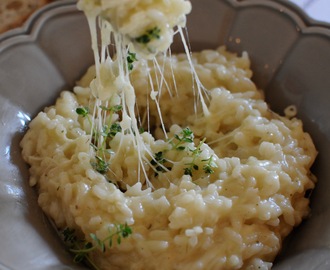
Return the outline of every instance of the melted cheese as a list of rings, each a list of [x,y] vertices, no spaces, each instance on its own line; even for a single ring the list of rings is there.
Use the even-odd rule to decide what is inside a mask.
[[[131,139],[136,149],[140,163],[139,170],[141,169],[146,180],[151,187],[152,185],[148,181],[148,177],[144,169],[145,155],[148,151],[140,134],[135,112],[136,100],[135,93],[129,78],[129,69],[127,61],[130,52],[136,53],[139,58],[148,59],[154,59],[155,55],[168,49],[173,40],[174,31],[174,27],[180,28],[185,26],[186,20],[186,14],[190,12],[191,6],[189,1],[182,0],[170,1],[152,1],[146,0],[142,1],[113,1],[102,1],[80,0],[77,6],[85,12],[88,22],[91,35],[96,71],[96,76],[90,86],[92,94],[96,100],[95,104],[92,131],[96,127],[96,133],[101,133],[104,122],[101,106],[109,100],[116,96],[120,97],[123,110],[120,125],[124,133],[127,132],[131,135]],[[161,110],[157,98],[158,90],[153,88],[150,95],[152,101],[156,103],[160,118],[161,119]],[[108,54],[108,47],[113,38],[116,56],[112,56]],[[103,142],[104,138],[100,135],[97,140],[99,148]],[[162,119],[161,121],[164,134],[167,134]],[[100,28],[100,37],[98,37],[98,25]],[[205,104],[201,95],[200,95],[202,103]],[[206,106],[203,106],[205,112],[207,112]],[[100,38],[100,44],[97,43]]]

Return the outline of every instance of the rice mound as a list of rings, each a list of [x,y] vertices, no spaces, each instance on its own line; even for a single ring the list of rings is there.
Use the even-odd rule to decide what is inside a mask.
[[[223,46],[215,50],[206,50],[192,55],[194,65],[202,84],[209,90],[209,115],[204,115],[196,104],[195,84],[192,79],[191,70],[185,55],[158,56],[158,65],[164,69],[161,77],[155,64],[140,60],[129,75],[136,94],[138,111],[145,131],[141,135],[149,152],[139,153],[147,160],[154,159],[149,153],[163,153],[170,169],[156,171],[147,161],[144,168],[152,185],[148,185],[146,177],[140,174],[138,153],[128,134],[119,132],[110,141],[108,147],[112,151],[107,175],[96,172],[92,165],[90,123],[75,112],[77,107],[91,106],[93,102],[88,84],[94,76],[92,67],[78,83],[73,92],[63,91],[54,105],[47,108],[33,119],[21,143],[23,157],[30,166],[30,184],[37,187],[39,194],[38,203],[60,231],[66,228],[75,229],[81,238],[91,242],[91,232],[101,239],[106,238],[111,228],[118,224],[128,224],[132,229],[132,235],[104,252],[94,251],[90,256],[100,269],[256,269],[270,269],[285,236],[309,214],[309,200],[304,193],[314,187],[315,179],[310,170],[317,153],[309,135],[303,131],[302,122],[298,119],[281,116],[271,111],[262,94],[251,80],[252,73],[248,56],[245,52],[240,56],[227,52]],[[172,139],[187,127],[194,133],[194,141],[183,144],[187,151],[179,151],[174,147]],[[164,124],[167,134],[163,134],[157,106],[150,98],[150,90],[156,86]],[[202,170],[208,161],[213,162],[212,173],[206,173]],[[193,163],[192,173],[185,174],[185,169]],[[195,149],[198,153],[196,159],[192,154]],[[155,85],[150,85],[150,73]],[[114,120],[121,118],[119,113]],[[163,75],[165,80],[159,84]]]

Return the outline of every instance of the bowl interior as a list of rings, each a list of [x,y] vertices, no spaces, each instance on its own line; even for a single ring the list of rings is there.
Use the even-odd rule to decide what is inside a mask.
[[[298,117],[302,119],[306,130],[311,134],[319,151],[319,155],[313,169],[319,181],[312,195],[312,216],[301,224],[285,242],[283,250],[276,263],[274,269],[310,269],[317,267],[324,270],[330,259],[330,234],[330,214],[329,210],[330,198],[327,193],[330,187],[330,169],[327,155],[330,151],[330,123],[327,118],[330,114],[330,77],[327,72],[330,61],[330,27],[310,25],[307,19],[293,8],[280,2],[270,1],[192,0],[193,11],[188,18],[189,40],[193,51],[208,48],[214,49],[220,45],[226,45],[229,50],[239,53],[246,50],[251,57],[254,80],[258,87],[265,90],[267,100],[273,110],[281,113],[286,106],[293,104],[298,107]],[[1,149],[0,164],[1,173],[0,190],[0,231],[1,239],[0,268],[33,270],[66,269],[85,269],[73,263],[70,254],[65,252],[53,229],[38,207],[36,193],[28,184],[28,169],[22,160],[20,154],[19,142],[23,135],[27,124],[42,108],[53,103],[61,90],[71,89],[75,82],[93,62],[88,29],[84,15],[76,10],[74,1],[63,2],[67,3],[48,10],[34,22],[28,33],[16,35],[3,41],[0,45],[0,121],[2,128],[0,132]],[[173,45],[173,51],[182,51],[182,45],[178,42]]]

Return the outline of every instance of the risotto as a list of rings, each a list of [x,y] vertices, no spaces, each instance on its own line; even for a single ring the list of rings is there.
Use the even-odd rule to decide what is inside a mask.
[[[192,58],[201,81],[209,90],[209,115],[202,114],[194,106],[194,95],[190,67],[185,55],[174,55],[170,58],[159,57],[158,61],[164,68],[164,83],[159,94],[164,125],[167,133],[163,134],[156,104],[148,97],[152,88],[148,75],[159,77],[157,67],[140,60],[130,75],[136,93],[141,125],[146,131],[140,133],[148,150],[139,154],[144,157],[144,167],[150,186],[143,175],[139,176],[138,152],[126,134],[119,131],[107,140],[107,149],[111,150],[108,169],[104,174],[95,170],[95,163],[90,154],[91,133],[89,119],[76,113],[78,107],[92,107],[89,82],[94,76],[94,68],[90,69],[72,92],[66,91],[62,92],[55,105],[45,109],[30,124],[29,129],[22,142],[24,159],[31,165],[30,185],[38,185],[40,206],[55,223],[59,229],[71,228],[76,230],[77,236],[92,242],[90,234],[96,234],[98,239],[105,239],[116,224],[126,224],[132,228],[132,235],[121,242],[102,252],[97,249],[88,255],[102,269],[270,269],[274,258],[280,249],[283,238],[309,214],[308,201],[304,192],[314,187],[314,179],[309,170],[317,154],[309,135],[303,131],[301,121],[295,118],[282,117],[270,110],[250,78],[252,74],[246,52],[240,57],[225,51],[223,47],[216,50],[208,50],[193,54]],[[110,121],[115,124],[120,117],[120,112],[112,112]],[[177,91],[169,92],[170,82],[175,83]]]
[[[241,56],[228,52],[225,47],[193,53],[173,54],[165,53],[174,35],[173,26],[182,34],[186,14],[190,11],[190,2],[182,1],[102,1],[82,0],[77,4],[86,13],[91,31],[95,63],[78,82],[72,91],[63,91],[54,105],[46,108],[33,119],[21,143],[23,157],[30,166],[30,185],[38,187],[38,204],[54,224],[77,262],[85,262],[95,269],[170,270],[270,269],[284,239],[309,213],[309,192],[317,181],[310,171],[317,153],[311,138],[303,129],[302,122],[295,117],[296,109],[290,106],[283,117],[272,111],[251,79],[252,75],[248,54],[244,52]],[[101,43],[97,43],[96,19],[100,17]],[[109,45],[115,47],[116,56],[109,57]]]

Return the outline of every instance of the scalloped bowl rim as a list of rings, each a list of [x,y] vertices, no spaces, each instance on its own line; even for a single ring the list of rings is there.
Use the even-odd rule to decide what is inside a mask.
[[[76,0],[62,0],[64,1],[55,2],[45,6],[33,14],[23,26],[14,30],[8,32],[4,34],[0,35],[0,55],[8,49],[18,44],[29,42],[33,42],[37,40],[41,31],[48,20],[57,15],[76,10]],[[252,7],[261,7],[270,9],[284,14],[294,21],[299,31],[299,35],[312,34],[322,35],[330,40],[330,24],[318,21],[309,17],[303,10],[293,3],[282,0],[244,0],[240,1],[230,0],[221,0],[226,3],[231,7],[235,9],[242,9]],[[330,260],[330,252],[326,251],[323,262],[328,263]],[[0,260],[0,268],[5,267]],[[287,265],[284,265],[282,269],[289,269]],[[323,255],[324,250],[320,246],[320,251]]]

